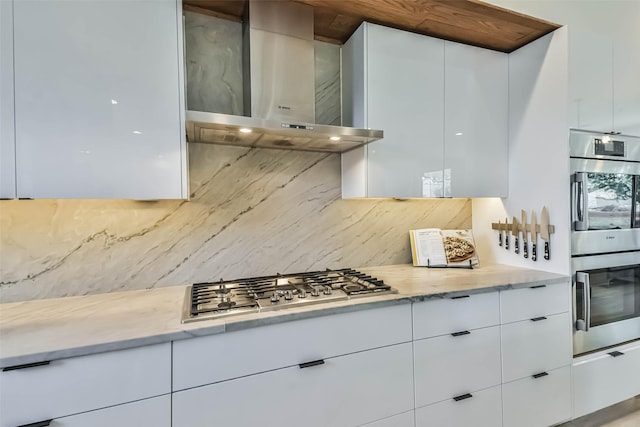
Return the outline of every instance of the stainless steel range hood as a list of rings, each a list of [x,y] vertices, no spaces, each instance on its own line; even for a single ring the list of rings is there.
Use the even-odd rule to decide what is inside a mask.
[[[382,138],[383,131],[315,124],[314,47],[313,34],[313,8],[307,5],[288,1],[250,0],[248,12],[249,16],[244,25],[244,102],[245,116],[195,111],[186,111],[187,141],[242,146],[328,152],[343,152]]]

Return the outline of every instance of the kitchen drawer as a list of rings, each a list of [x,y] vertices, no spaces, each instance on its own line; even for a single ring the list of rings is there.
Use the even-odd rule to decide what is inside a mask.
[[[556,424],[571,419],[571,380],[570,365],[559,369],[547,371],[547,375],[536,378],[528,377],[502,385],[503,405],[503,427],[544,427]]]
[[[568,312],[547,317],[540,320],[530,320],[502,325],[501,338],[503,373],[503,382],[507,382],[571,364],[572,356],[572,345],[571,326]]]
[[[499,297],[498,292],[492,292],[483,294],[463,295],[456,297],[413,303],[413,317],[414,339],[419,339],[448,334],[459,331],[468,330],[497,325],[500,323],[499,312]]]
[[[48,365],[0,371],[0,426],[9,427],[41,421],[170,393],[171,389],[171,343],[156,345],[51,361]]]
[[[500,298],[501,322],[502,324],[529,319],[542,316],[566,312],[570,310],[570,288],[568,283],[559,283],[557,284],[536,286],[514,290],[500,291]]]
[[[423,406],[456,396],[501,384],[500,335],[500,326],[471,330],[469,334],[456,336],[449,335],[414,341],[414,365],[416,406]]]
[[[241,427],[258,426],[297,427],[356,426],[412,410],[414,405],[413,392],[412,343],[405,343],[326,359],[324,363],[304,368],[294,366],[177,392],[173,394],[172,427],[199,427],[208,426]]]
[[[415,412],[412,410],[404,413],[386,418],[362,425],[361,427],[415,427]]]
[[[364,310],[296,321],[174,342],[173,351],[173,389],[178,390],[212,383],[316,360],[388,345],[411,341],[411,304],[403,304],[383,308]]]
[[[636,342],[623,346],[586,356],[575,359],[573,365],[574,417],[579,417],[640,394],[640,342]],[[610,353],[615,351],[623,353],[614,357]]]
[[[51,422],[50,427],[161,427],[171,427],[171,394],[166,395],[111,407],[56,419]]]
[[[416,427],[498,427],[502,425],[501,401],[501,388],[500,385],[472,393],[470,393],[471,397],[460,400],[449,399],[445,401],[416,409]]]

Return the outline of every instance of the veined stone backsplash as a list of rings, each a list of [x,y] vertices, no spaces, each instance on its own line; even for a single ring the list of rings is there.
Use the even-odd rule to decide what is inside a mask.
[[[467,199],[432,199],[399,201],[386,199],[341,200],[340,155],[280,150],[252,149],[190,143],[190,183],[192,196],[190,201],[66,200],[0,201],[0,301],[6,302],[188,284],[195,282],[331,268],[371,266],[411,262],[408,229],[429,227],[471,228],[471,201]]]

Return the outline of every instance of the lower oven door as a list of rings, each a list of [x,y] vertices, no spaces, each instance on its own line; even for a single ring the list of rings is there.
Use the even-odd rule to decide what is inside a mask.
[[[572,258],[574,293],[574,355],[578,355],[640,338],[640,251],[591,256],[577,257]]]

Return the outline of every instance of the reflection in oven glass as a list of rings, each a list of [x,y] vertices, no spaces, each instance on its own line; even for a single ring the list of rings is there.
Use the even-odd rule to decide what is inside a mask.
[[[589,229],[597,230],[614,229],[627,229],[631,227],[631,214],[634,176],[627,174],[597,173],[588,173],[588,201]]]
[[[607,269],[596,272],[591,272],[590,277],[591,286],[590,290],[591,294],[591,320],[590,324],[592,327],[636,317],[640,315],[640,303],[636,288],[637,284],[640,279],[639,274],[640,268],[625,268],[623,269]]]

